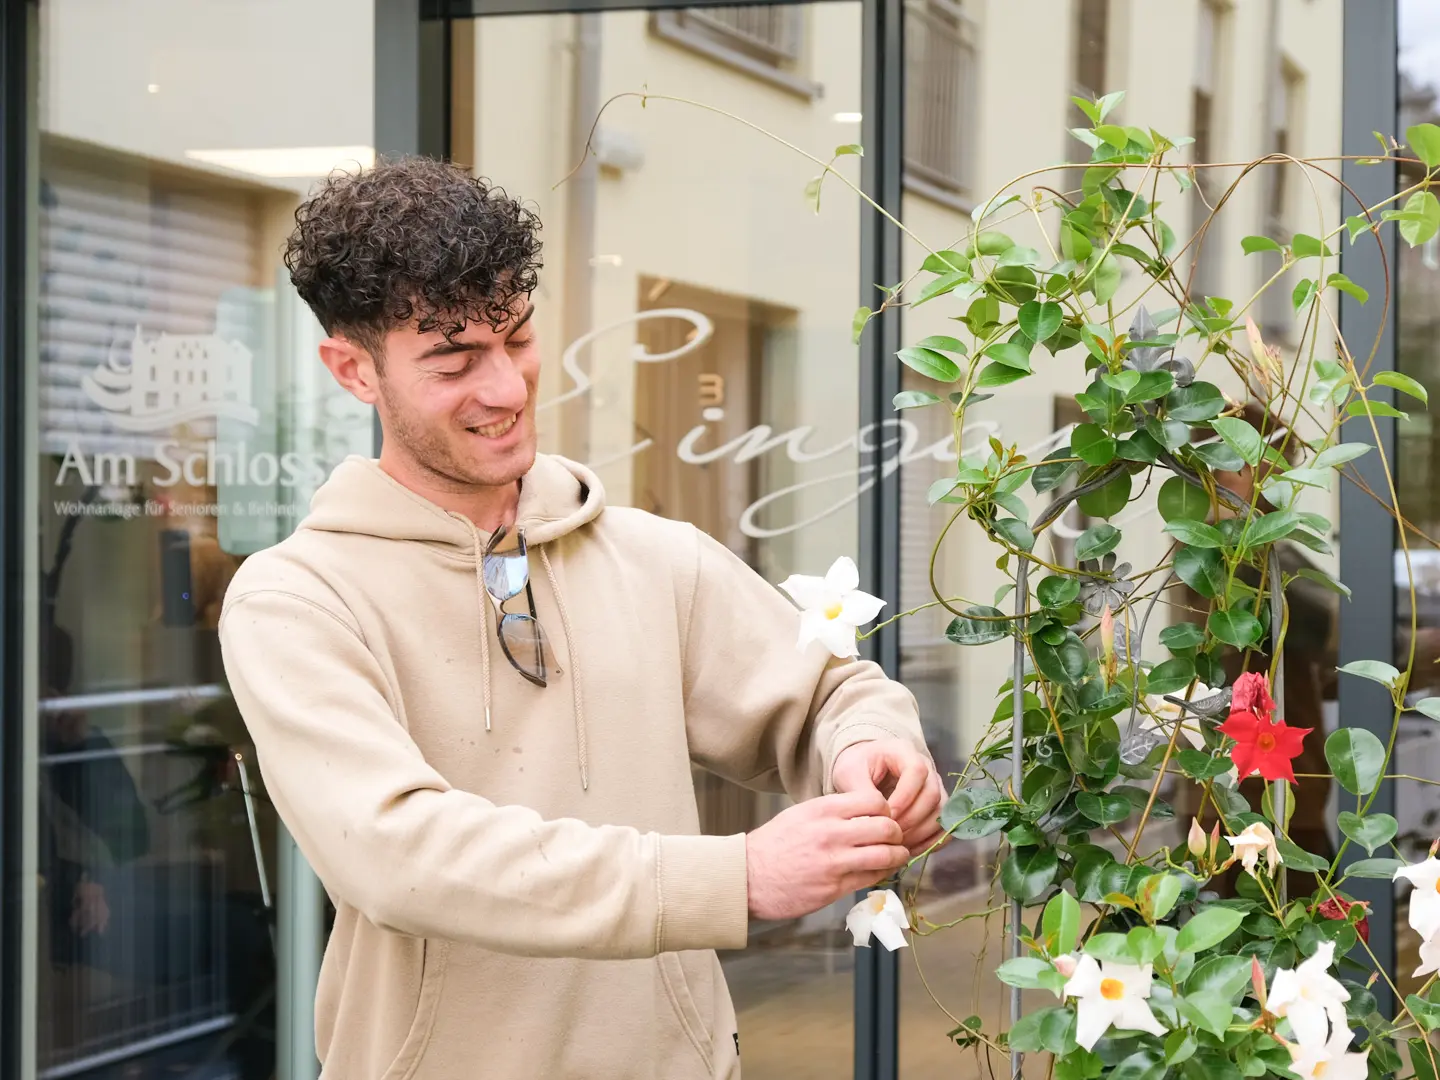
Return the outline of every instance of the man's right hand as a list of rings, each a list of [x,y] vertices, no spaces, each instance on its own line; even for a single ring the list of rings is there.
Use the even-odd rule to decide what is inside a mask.
[[[750,915],[761,920],[781,920],[802,917],[874,884],[905,865],[912,856],[903,843],[902,827],[891,816],[886,798],[877,791],[828,795],[791,806],[746,836],[747,870]]]

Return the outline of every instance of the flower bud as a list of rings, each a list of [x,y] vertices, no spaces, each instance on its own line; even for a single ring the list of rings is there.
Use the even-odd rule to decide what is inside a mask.
[[[1192,823],[1187,840],[1187,846],[1189,851],[1197,860],[1203,858],[1207,845],[1207,837],[1197,819],[1192,819]]]
[[[1108,603],[1103,609],[1100,617],[1099,630],[1103,656],[1107,667],[1108,667],[1114,655],[1114,619]]]
[[[1077,966],[1077,962],[1076,958],[1072,953],[1055,958],[1054,965],[1057,971],[1063,976],[1068,979],[1074,974]]]

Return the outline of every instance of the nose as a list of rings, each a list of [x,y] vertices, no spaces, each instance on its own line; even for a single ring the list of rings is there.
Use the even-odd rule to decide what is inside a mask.
[[[515,413],[523,410],[529,395],[529,388],[523,373],[511,357],[503,352],[499,356],[488,357],[486,363],[480,366],[480,377],[475,384],[473,392],[476,401],[487,409],[495,412]]]

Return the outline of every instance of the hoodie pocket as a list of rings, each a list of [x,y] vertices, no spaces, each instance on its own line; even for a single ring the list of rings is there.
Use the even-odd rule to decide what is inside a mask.
[[[400,1048],[380,1080],[411,1080],[417,1073],[432,1033],[443,986],[448,959],[449,946],[447,942],[425,939],[422,944],[421,981],[416,1010]]]
[[[710,972],[707,953],[660,953],[657,959],[661,980],[675,1016],[687,1040],[699,1056],[705,1067],[705,1076],[710,1077],[713,1069],[713,1035],[704,1019],[710,1012],[713,995],[713,976]],[[692,974],[687,975],[687,960],[691,961]],[[702,995],[703,1001],[697,1002],[695,993]],[[710,983],[710,994],[705,993],[706,983]]]

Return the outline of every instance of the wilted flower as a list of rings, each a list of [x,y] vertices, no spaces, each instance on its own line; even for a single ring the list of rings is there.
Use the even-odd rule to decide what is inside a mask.
[[[1136,587],[1136,582],[1126,579],[1132,568],[1129,563],[1116,564],[1116,557],[1113,552],[1104,556],[1102,560],[1084,560],[1079,565],[1081,584],[1079,598],[1084,610],[1092,616],[1099,617],[1106,607],[1116,610],[1124,606],[1126,599]]]
[[[1368,912],[1369,903],[1354,901],[1348,901],[1339,897],[1333,897],[1318,905],[1316,911],[1324,918],[1344,921],[1348,921],[1348,916],[1351,909],[1357,907]],[[1355,928],[1358,935],[1362,940],[1368,943],[1368,917],[1363,917],[1355,923]]]
[[[1194,366],[1188,359],[1175,356],[1173,345],[1139,345],[1129,349],[1122,362],[1122,366],[1142,373],[1152,371],[1167,371],[1172,375],[1176,386],[1189,386],[1194,378]],[[1159,332],[1146,308],[1142,305],[1128,332],[1129,341],[1156,341]]]
[[[1249,825],[1237,836],[1226,836],[1233,850],[1232,863],[1236,857],[1241,861],[1243,868],[1253,876],[1257,876],[1256,871],[1257,863],[1261,855],[1265,856],[1269,872],[1273,875],[1276,869],[1283,861],[1278,851],[1275,836],[1266,825],[1257,822]]]
[[[846,919],[846,928],[852,933],[853,945],[868,948],[872,935],[891,951],[908,946],[903,931],[909,928],[908,918],[903,903],[895,892],[888,890],[872,890],[863,900],[853,906]]]
[[[801,650],[818,640],[837,657],[857,657],[856,628],[875,618],[885,605],[883,600],[858,590],[859,576],[855,563],[846,556],[835,561],[824,577],[792,575],[778,585],[802,608],[798,645]]]

